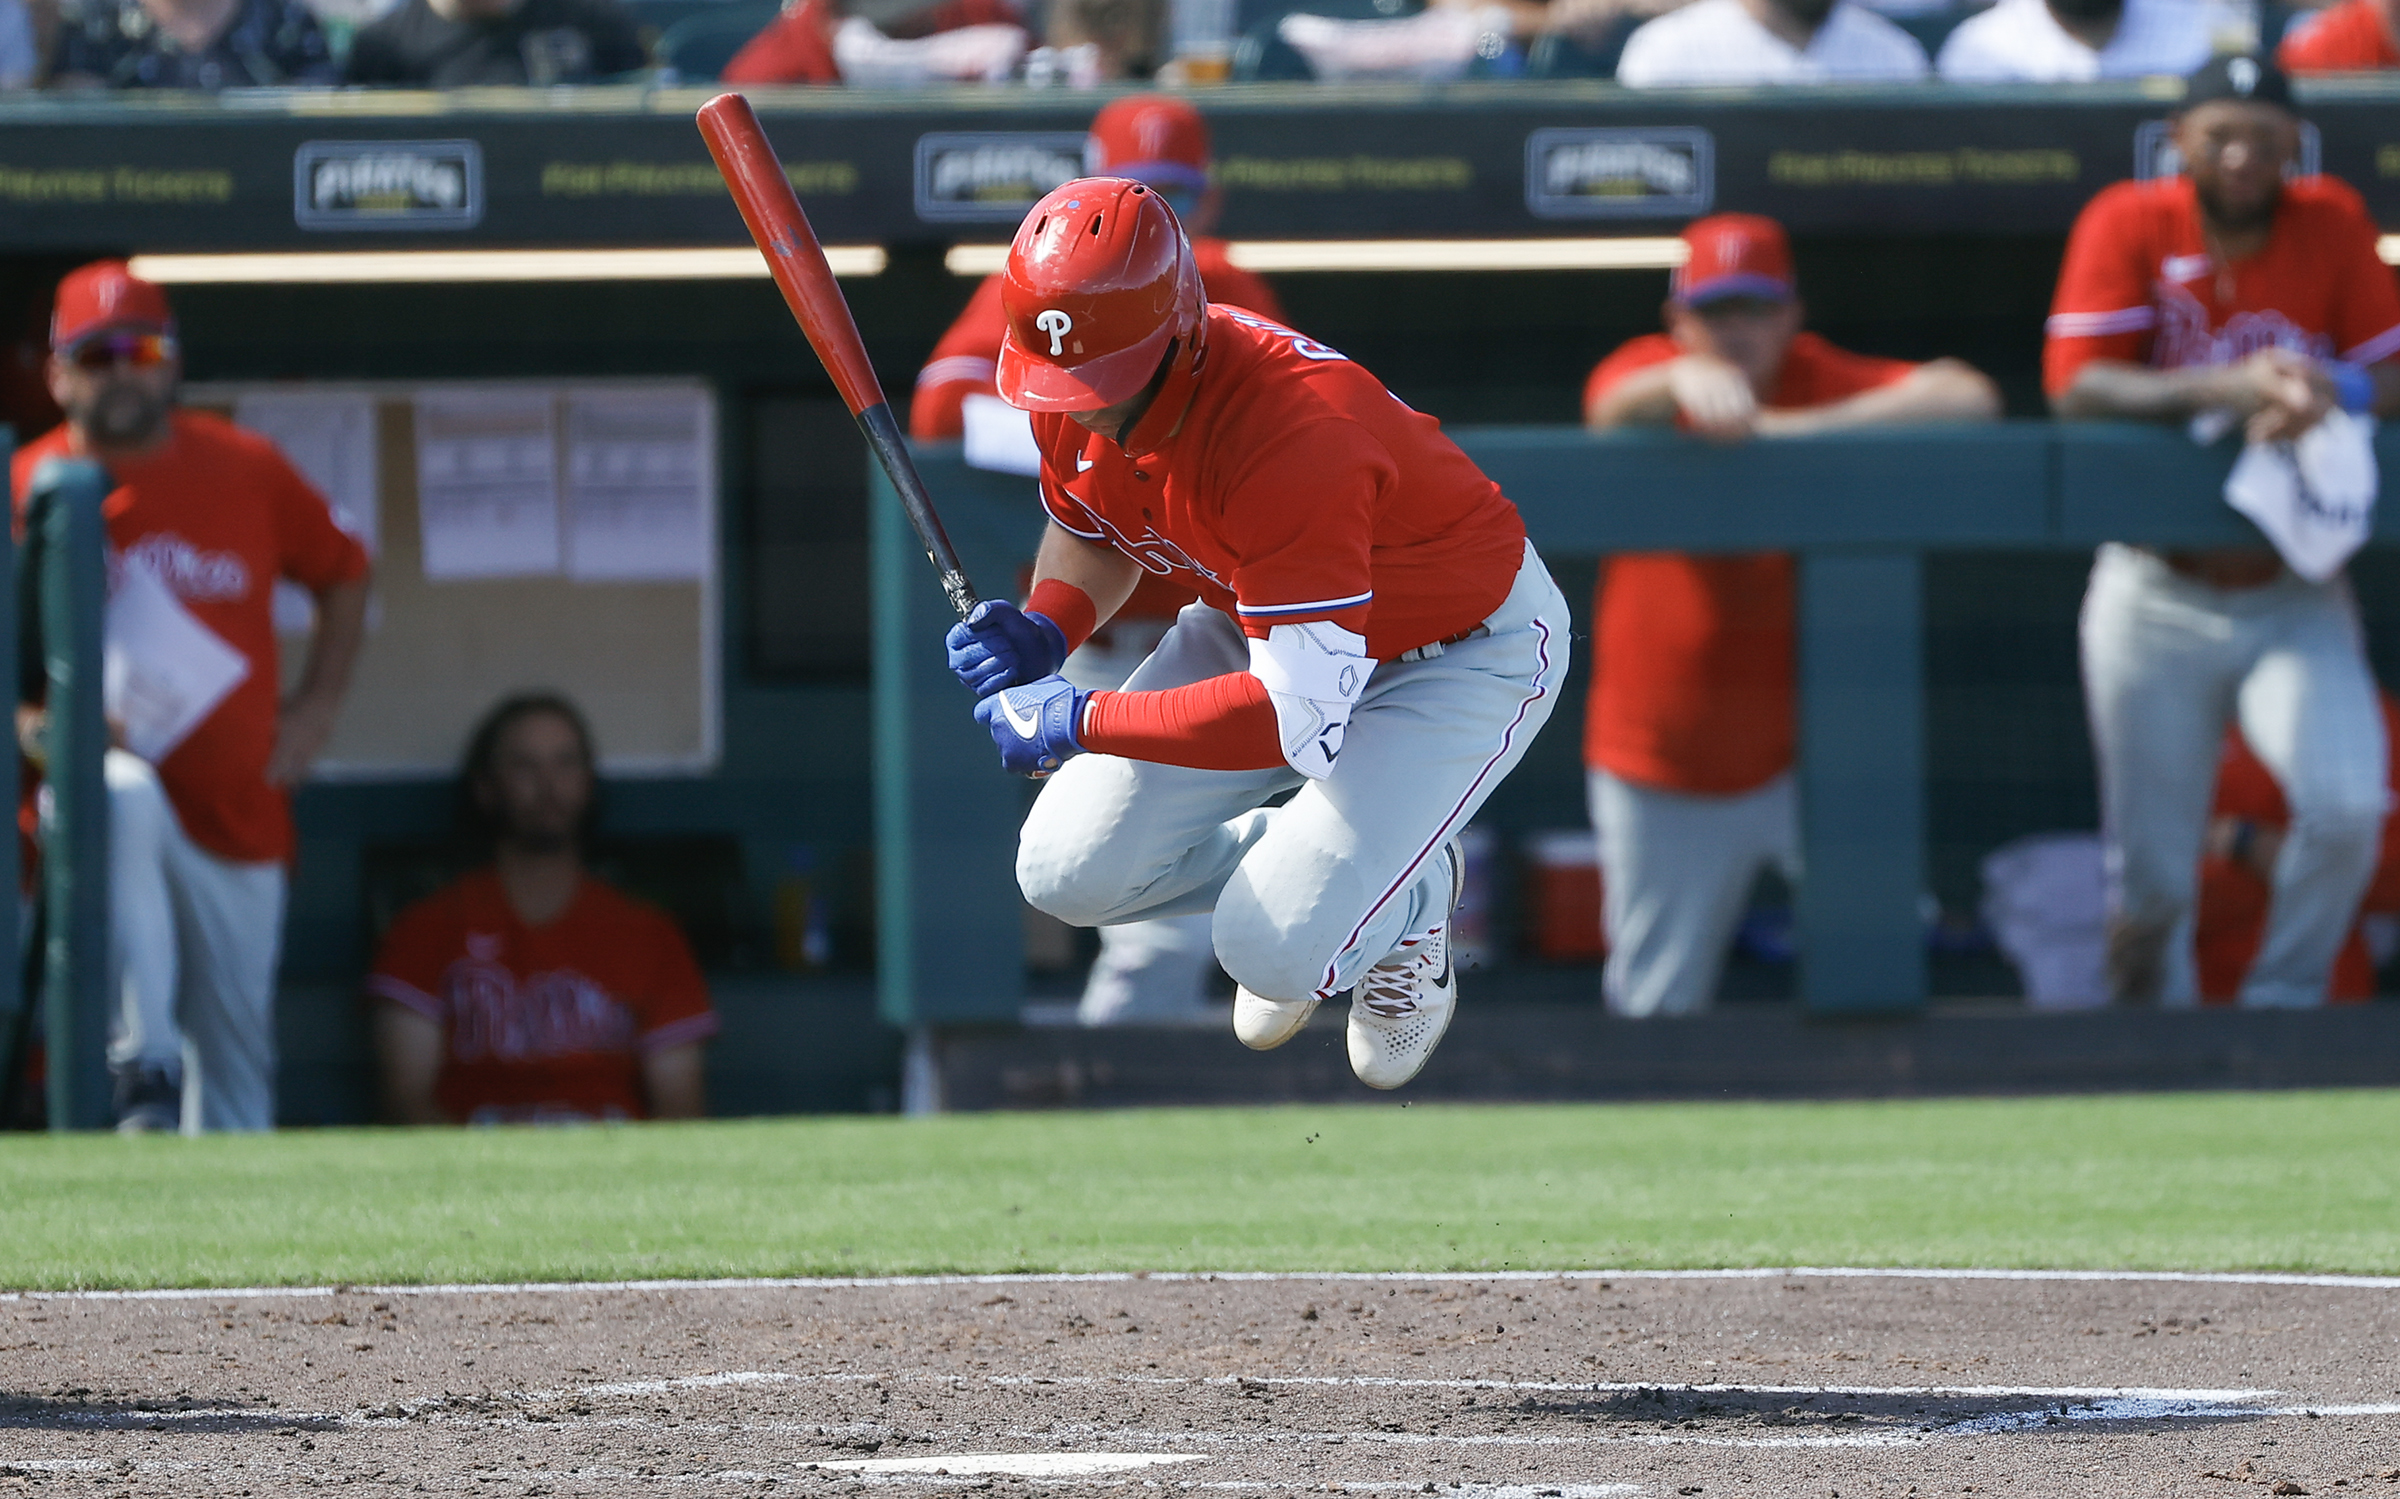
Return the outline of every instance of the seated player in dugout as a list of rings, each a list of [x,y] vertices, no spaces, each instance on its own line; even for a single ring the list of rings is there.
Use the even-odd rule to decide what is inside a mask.
[[[2281,787],[2292,817],[2274,865],[2268,924],[2239,996],[2245,1006],[2316,1006],[2374,872],[2387,795],[2385,730],[2347,575],[2308,582],[2265,546],[2175,550],[2109,542],[2098,549],[2078,624],[2110,882],[2108,978],[2118,1002],[2190,1004],[2198,986],[2188,937],[2221,742],[2232,722]],[[2331,176],[2295,177],[2301,131],[2285,76],[2260,58],[2216,60],[2192,75],[2173,127],[2182,173],[2105,187],[2082,211],[2071,233],[2046,334],[2044,382],[2058,416],[2184,424],[2212,412],[2245,424],[2253,442],[2292,442],[2338,407],[2363,414],[2400,414],[2400,288],[2377,254],[2378,229],[2357,192]]]
[[[2200,1003],[2213,1006],[2234,1005],[2260,952],[2268,920],[2275,871],[2292,822],[2289,802],[2276,778],[2243,737],[2238,726],[2227,727],[2199,883],[2194,929]],[[2325,998],[2333,1004],[2360,1003],[2375,997],[2378,976],[2362,918],[2400,916],[2400,763],[2389,750],[2400,743],[2400,703],[2388,691],[2378,693],[2387,746],[2386,782],[2394,791],[2383,820],[2376,866],[2358,912],[2332,966]]]
[[[1086,1025],[1188,1019],[1201,1014],[1211,957],[1208,915],[1203,913],[1103,927],[1100,949],[1079,1004],[1079,1017]],[[1217,191],[1210,181],[1211,143],[1206,121],[1190,103],[1164,95],[1137,95],[1112,101],[1094,118],[1085,149],[1091,171],[1143,182],[1168,203],[1182,223],[1205,229],[1216,216]],[[1001,275],[985,279],[919,374],[910,412],[911,434],[923,441],[960,437],[964,402],[970,396],[997,396],[997,362],[1006,327]],[[1198,595],[1190,576],[1144,573],[1127,601],[1066,660],[1061,673],[1081,689],[1117,689],[1163,637],[1179,610]],[[1231,264],[1224,242],[1203,235],[1189,240],[1210,303],[1239,307],[1281,324],[1285,314],[1264,279]]]
[[[1605,1000],[1611,1012],[1632,1017],[1700,1012],[1712,1002],[1728,948],[1761,868],[1800,874],[1795,789],[1795,563],[1787,552],[1740,555],[1622,554],[1604,560],[1595,601],[1595,653],[1585,743],[1589,795],[1604,880]],[[1594,428],[1664,426],[1723,443],[1910,423],[1991,420],[2001,405],[1991,381],[1956,359],[1917,363],[1853,354],[1802,328],[1804,317],[1786,234],[1773,219],[1729,213],[1697,221],[1683,233],[1689,258],[1674,275],[1663,315],[1667,332],[1633,338],[1595,367],[1585,387],[1585,420]]]
[[[705,1111],[703,1044],[718,1028],[704,982],[682,933],[665,913],[592,877],[582,861],[597,809],[596,751],[582,714],[560,697],[534,693],[505,700],[489,713],[473,733],[458,786],[461,819],[491,847],[491,862],[402,912],[387,934],[367,984],[386,1115],[397,1123],[536,1123],[700,1117]]]
[[[1569,612],[1507,498],[1438,428],[1340,353],[1251,312],[1207,303],[1195,254],[1167,205],[1144,183],[1099,177],[1065,184],[1036,204],[1013,240],[1002,286],[1001,396],[1033,416],[1047,526],[1027,607],[988,601],[947,636],[951,661],[1009,770],[1048,778],[1022,830],[1016,872],[1026,900],[1062,920],[1087,927],[1210,911],[1215,956],[1235,982],[1234,1033],[1255,1050],[1287,1042],[1323,1000],[1348,992],[1347,1048],[1354,1072],[1371,1087],[1395,1088],[1419,1072],[1448,1026],[1458,991],[1447,937],[1463,871],[1456,835],[1515,764],[1552,711],[1569,644]],[[1085,691],[1057,674],[1066,654],[1116,613],[1144,574],[1171,577],[1199,594],[1121,691]]]

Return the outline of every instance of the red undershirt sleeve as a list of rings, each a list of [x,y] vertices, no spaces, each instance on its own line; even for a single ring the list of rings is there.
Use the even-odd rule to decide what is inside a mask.
[[[1263,682],[1244,672],[1222,675],[1180,687],[1155,691],[1094,693],[1088,702],[1079,738],[1087,750],[1138,760],[1198,769],[1235,771],[1269,769],[1285,764],[1276,715]]]

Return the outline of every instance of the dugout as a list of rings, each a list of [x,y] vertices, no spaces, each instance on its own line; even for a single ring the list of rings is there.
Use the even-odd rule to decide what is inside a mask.
[[[220,383],[696,377],[717,393],[721,754],[706,773],[643,777],[613,788],[611,829],[629,839],[701,839],[735,902],[715,964],[729,1022],[756,1038],[719,1047],[718,1104],[731,1111],[892,1105],[897,1041],[873,1019],[865,454],[764,279],[312,282],[268,262],[241,277],[177,285],[191,377]],[[1712,208],[1772,212],[1792,226],[1812,325],[1844,345],[1905,358],[1957,354],[1996,376],[2016,417],[2038,416],[2039,331],[2067,222],[2094,189],[2154,166],[2166,97],[2132,84],[2061,90],[1867,89],[1645,97],[1599,83],[1532,82],[1416,87],[1235,86],[1210,93],[1233,239],[1332,245],[1458,239],[1555,244],[1651,239]],[[223,274],[238,254],[739,247],[741,234],[689,120],[704,91],[598,89],[531,95],[263,95],[216,101],[43,97],[0,99],[0,276],[18,347],[14,405],[50,280],[95,253],[184,254]],[[950,247],[996,243],[1015,218],[1009,175],[1051,171],[1099,97],[968,91],[890,96],[764,91],[756,99],[827,242],[881,249],[881,271],[845,280],[885,385],[897,396],[974,283],[945,266]],[[2072,647],[2083,563],[2068,553],[1934,554],[1925,575],[1927,874],[1944,905],[1972,909],[1975,858],[2013,834],[2095,821]],[[1572,422],[1582,376],[1616,342],[1654,327],[1665,271],[1625,269],[1292,272],[1276,277],[1294,322],[1371,367],[1404,398],[1458,426]],[[354,1117],[365,1101],[347,996],[365,959],[374,862],[448,817],[443,787],[404,781],[310,786],[298,802],[304,847],[286,948],[287,1110],[296,1122]],[[2400,134],[2392,87],[2370,81],[2307,90],[2320,160],[2363,190],[2386,226],[2400,227]],[[1580,823],[1576,674],[1558,721],[1486,815],[1503,833]],[[318,203],[305,167],[333,152],[455,167],[473,205]],[[774,964],[775,903],[800,848],[834,897],[830,972],[786,976]],[[2399,682],[2400,566],[2378,548],[2355,568],[2379,663]],[[1524,969],[1485,980],[1565,1003],[1588,1002],[1589,972]],[[1989,961],[1936,969],[1935,992],[1990,994],[2009,974]],[[1590,562],[1560,559],[1570,597],[1589,597]]]

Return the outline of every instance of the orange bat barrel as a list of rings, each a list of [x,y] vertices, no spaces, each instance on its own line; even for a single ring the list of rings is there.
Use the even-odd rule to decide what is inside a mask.
[[[925,488],[869,360],[856,324],[792,187],[749,102],[740,94],[726,93],[706,102],[697,113],[697,124],[788,307],[851,410],[876,457],[893,484],[955,610],[965,619],[978,603]]]

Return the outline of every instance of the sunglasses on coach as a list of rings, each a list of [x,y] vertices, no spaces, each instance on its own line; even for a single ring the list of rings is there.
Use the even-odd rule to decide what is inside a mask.
[[[120,364],[141,369],[155,367],[174,359],[178,353],[176,339],[171,334],[121,332],[96,336],[76,345],[67,357],[76,367],[97,373]]]

